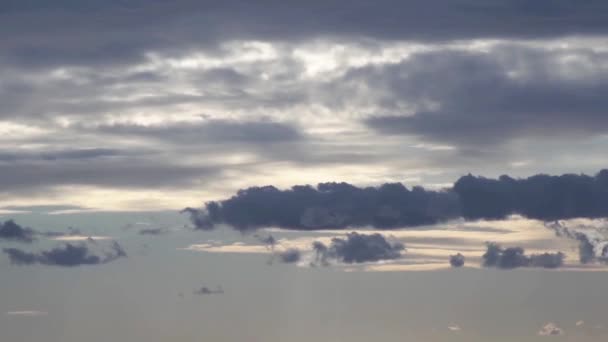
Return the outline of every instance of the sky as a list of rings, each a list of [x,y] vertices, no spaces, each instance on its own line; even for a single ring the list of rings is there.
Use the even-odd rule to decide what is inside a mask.
[[[0,0],[0,295],[0,339],[18,342],[137,341],[361,341],[376,340],[451,341],[599,341],[608,336],[607,305],[601,284],[608,278],[608,173],[604,155],[608,144],[608,3],[601,0],[431,0],[325,1],[63,0]]]

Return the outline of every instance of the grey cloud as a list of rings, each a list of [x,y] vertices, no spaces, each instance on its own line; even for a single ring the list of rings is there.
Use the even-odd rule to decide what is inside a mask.
[[[194,291],[194,294],[199,295],[209,295],[220,294],[224,294],[224,291],[222,287],[220,286],[219,285],[216,289],[212,289],[208,287],[204,286],[199,289]]]
[[[72,149],[56,151],[30,152],[16,152],[12,151],[0,152],[0,161],[5,162],[26,161],[30,160],[35,161],[76,160],[82,160],[98,158],[121,156],[132,154],[125,151],[101,148],[89,148],[87,149]]]
[[[592,263],[598,261],[608,263],[608,240],[601,230],[591,226],[587,226],[571,227],[558,221],[546,223],[545,226],[555,231],[557,236],[578,240],[579,259],[582,264]]]
[[[296,8],[279,2],[265,5],[236,1],[215,2],[182,0],[169,3],[141,1],[125,3],[121,1],[107,1],[102,4],[87,1],[77,5],[70,2],[55,3],[51,6],[40,0],[21,5],[15,2],[3,7],[0,18],[7,28],[0,35],[0,58],[5,62],[32,68],[50,65],[97,65],[132,62],[141,59],[150,51],[173,51],[205,47],[211,49],[216,48],[219,42],[234,40],[268,40],[283,41],[306,40],[335,36],[356,39],[441,40],[480,38],[531,38],[606,33],[606,4],[602,1],[573,2],[566,0],[539,2],[497,0],[489,1],[458,0],[450,2],[421,0],[410,1],[384,0],[372,3],[362,0],[351,1],[347,7],[340,1],[307,1]]]
[[[7,192],[22,192],[28,190],[34,190],[38,191],[42,188],[50,188],[65,185],[92,185],[122,188],[172,187],[187,184],[192,184],[196,181],[206,179],[210,176],[219,174],[219,170],[215,167],[182,165],[156,160],[152,161],[139,158],[116,158],[100,161],[65,161],[61,163],[49,162],[26,162],[0,163],[0,171],[3,175],[0,185],[0,189]]]
[[[465,257],[460,253],[456,253],[458,254],[452,255],[449,258],[449,262],[452,267],[457,268],[464,266],[465,262]]]
[[[499,245],[495,243],[488,243],[486,251],[482,257],[484,267],[493,267],[501,269],[511,269],[523,267],[556,268],[562,267],[565,255],[561,252],[551,253],[533,254],[529,256],[525,255],[524,249],[520,247],[513,247],[503,248]]]
[[[381,106],[380,110],[384,110],[392,114],[379,114],[364,120],[368,126],[383,134],[415,136],[427,141],[452,144],[463,149],[482,149],[488,145],[501,145],[513,140],[529,137],[564,138],[602,134],[608,127],[608,121],[605,114],[608,102],[601,94],[608,92],[608,75],[601,66],[606,58],[605,53],[581,50],[556,51],[507,44],[493,48],[487,53],[446,50],[419,54],[398,64],[366,67],[350,71],[345,79],[371,83]],[[579,71],[584,65],[565,65],[563,61],[569,54],[573,54],[585,61],[584,68],[596,71],[592,73]],[[414,109],[414,114],[399,113],[404,105]],[[577,76],[564,76],[566,72]]]
[[[167,233],[167,230],[166,230],[162,228],[145,228],[140,230],[139,230],[138,234],[141,235],[162,235]]]
[[[322,183],[317,186],[296,186],[286,190],[280,190],[272,186],[256,187],[240,190],[229,199],[207,202],[202,209],[188,208],[183,211],[190,215],[196,229],[211,230],[218,224],[227,224],[242,232],[268,226],[299,230],[340,229],[351,227],[371,226],[377,228],[397,228],[432,224],[461,217],[468,220],[487,219],[504,219],[514,214],[545,221],[582,217],[589,218],[608,217],[608,170],[602,170],[594,176],[568,174],[553,176],[542,174],[520,179],[515,179],[505,175],[495,179],[466,175],[457,180],[452,188],[444,191],[430,191],[420,187],[408,189],[400,183],[384,184],[378,187],[360,188],[347,183]]]
[[[300,261],[301,257],[301,253],[298,249],[292,248],[279,253],[278,254],[279,260],[284,263],[296,263]]]
[[[35,231],[29,228],[20,226],[12,220],[9,220],[4,222],[0,222],[0,239],[2,239],[28,243],[34,240]]]
[[[36,264],[67,267],[72,267],[84,265],[95,265],[107,263],[123,257],[127,257],[125,250],[116,242],[112,243],[111,250],[99,255],[93,254],[85,244],[80,244],[76,245],[68,243],[61,247],[57,247],[50,250],[34,253],[27,252],[16,248],[4,248],[3,252],[7,254],[13,264],[20,265],[29,265]]]
[[[256,121],[216,120],[206,120],[199,123],[188,123],[160,126],[129,126],[125,125],[103,126],[96,129],[100,132],[121,135],[132,135],[153,138],[175,143],[175,142],[191,144],[219,144],[242,143],[264,144],[294,141],[303,138],[297,129],[286,124],[266,120]]]
[[[379,187],[360,188],[346,183],[321,183],[317,187],[305,186],[295,186],[287,190],[280,190],[271,186],[257,187],[241,190],[234,196],[228,200],[208,202],[203,209],[186,208],[185,212],[189,213],[196,229],[212,229],[216,224],[225,223],[241,231],[245,231],[267,226],[278,226],[284,228],[306,230],[368,226],[391,228],[429,224],[435,223],[459,216],[458,200],[455,194],[448,192],[426,190],[420,187],[409,189],[399,183],[383,185]]]
[[[356,232],[346,234],[346,238],[332,238],[330,246],[326,246],[322,243],[317,241],[313,242],[313,249],[316,254],[316,260],[322,265],[326,265],[329,259],[334,259],[348,264],[357,263],[372,262],[384,260],[391,260],[401,258],[402,252],[405,248],[403,244],[399,243],[392,243],[388,241],[380,234],[360,234]]]

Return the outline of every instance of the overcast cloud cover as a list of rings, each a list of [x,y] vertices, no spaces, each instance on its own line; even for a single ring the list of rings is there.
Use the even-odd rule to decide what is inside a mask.
[[[608,3],[604,0],[359,0],[263,1],[153,0],[0,0],[0,309],[0,339],[10,341],[249,341],[479,341],[559,339],[593,342],[606,340],[605,289],[608,259],[608,113]]]
[[[0,142],[1,202],[5,205],[62,203],[110,209],[176,209],[227,196],[242,188],[271,184],[281,187],[330,181],[348,182],[359,186],[396,182],[438,188],[469,172],[491,177],[506,174],[525,177],[537,173],[597,173],[605,147],[607,71],[606,4],[602,1],[432,1],[353,1],[346,6],[339,1],[309,1],[296,6],[274,1],[263,3],[188,1],[62,1],[50,3],[35,0],[2,2],[0,16],[4,28],[0,34]]]

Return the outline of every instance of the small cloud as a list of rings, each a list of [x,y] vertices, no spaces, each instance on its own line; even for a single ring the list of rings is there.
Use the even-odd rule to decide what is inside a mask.
[[[25,310],[21,311],[10,311],[5,313],[6,315],[11,316],[20,316],[31,317],[48,315],[48,312],[35,310]]]
[[[0,222],[0,239],[13,240],[13,241],[31,243],[34,239],[35,231],[29,228],[23,227],[16,223],[12,220],[9,220],[4,222],[5,223]]]
[[[36,264],[67,267],[73,267],[83,265],[95,265],[108,263],[122,257],[127,257],[125,250],[115,241],[110,245],[110,250],[102,253],[104,255],[98,255],[92,252],[85,243],[76,245],[68,243],[63,246],[57,247],[50,250],[38,252],[29,252],[15,248],[4,248],[3,251],[10,259],[11,263],[18,265],[31,265]]]
[[[576,322],[576,326],[579,327],[584,325],[584,321],[580,320]]]
[[[552,336],[563,335],[564,333],[563,329],[562,329],[555,324],[555,323],[550,322],[545,325],[538,331],[538,335],[541,336]]]
[[[452,323],[450,324],[449,324],[447,328],[448,328],[448,330],[452,331],[457,332],[462,330],[460,326],[458,324]]]
[[[167,230],[166,230],[162,228],[146,228],[139,230],[138,234],[141,235],[154,235],[154,236],[158,235],[162,235],[167,233]]]
[[[458,268],[464,266],[465,262],[465,256],[460,253],[455,254],[457,255],[451,255],[449,259],[450,265],[455,268]]]
[[[224,291],[222,287],[220,286],[219,286],[215,289],[211,289],[205,286],[204,286],[199,289],[194,291],[194,294],[199,295],[207,295],[220,294],[224,294]]]
[[[293,248],[292,248],[278,254],[280,260],[284,263],[297,263],[301,258],[301,254],[300,250]]]

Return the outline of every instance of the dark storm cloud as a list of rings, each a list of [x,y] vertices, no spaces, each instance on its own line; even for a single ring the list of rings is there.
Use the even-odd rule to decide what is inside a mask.
[[[561,252],[553,253],[533,254],[529,256],[525,255],[524,249],[520,247],[515,247],[503,248],[499,245],[495,243],[488,243],[486,251],[482,257],[484,267],[493,267],[501,269],[512,269],[522,267],[556,268],[557,268],[562,266],[565,255]]]
[[[456,253],[458,254],[452,255],[449,258],[449,262],[452,267],[457,268],[464,266],[465,262],[465,257],[460,253]]]
[[[196,1],[186,0],[166,2],[132,1],[77,2],[70,1],[54,2],[50,6],[45,0],[20,2],[12,1],[0,7],[0,19],[4,24],[0,36],[0,61],[26,67],[57,65],[98,65],[137,61],[150,51],[166,51],[185,50],[203,47],[212,48],[221,42],[232,40],[270,40],[283,41],[306,40],[329,37],[342,37],[356,39],[442,40],[480,38],[534,38],[581,34],[603,34],[607,32],[605,23],[608,19],[606,3],[600,0],[580,2],[567,0],[540,1],[498,0],[490,1],[460,0],[448,2],[438,0],[412,1],[383,0],[372,2],[362,0],[350,1],[346,7],[342,1],[308,1],[295,7],[290,4],[273,1],[262,4],[239,1]]]
[[[354,227],[370,225],[381,228],[391,228],[431,224],[459,216],[457,196],[452,192],[431,191],[418,187],[408,189],[400,183],[386,184],[379,187],[360,188],[346,183],[320,183],[317,187],[307,186],[295,186],[287,190],[280,190],[271,186],[257,187],[241,190],[230,199],[214,202],[208,202],[202,210],[188,208],[184,210],[189,213],[197,229],[211,229],[217,224],[224,223],[243,231],[269,226],[278,226],[283,228],[307,230]]]
[[[468,175],[460,178],[451,189],[440,191],[430,191],[420,187],[409,189],[399,183],[384,184],[378,187],[360,188],[347,183],[322,183],[317,186],[296,186],[286,190],[280,190],[272,186],[254,187],[238,191],[236,195],[225,200],[207,202],[202,209],[187,208],[182,211],[189,214],[196,229],[211,230],[218,224],[228,224],[241,232],[269,226],[300,230],[337,229],[367,226],[378,228],[394,228],[432,224],[460,217],[470,220],[487,219],[504,219],[511,215],[518,214],[528,218],[549,221],[560,219],[608,217],[608,170],[602,170],[594,176],[569,174],[554,176],[542,174],[520,179],[515,179],[505,175],[496,180]]]
[[[368,235],[355,232],[346,234],[346,238],[333,238],[330,245],[326,247],[323,243],[316,241],[313,244],[313,249],[315,253],[315,262],[322,265],[327,265],[328,259],[332,259],[349,264],[356,263],[372,262],[384,260],[391,260],[401,258],[401,253],[405,248],[403,244],[399,243],[392,243],[386,240],[382,235],[377,233]]]
[[[537,137],[584,137],[590,134],[603,134],[608,127],[608,100],[602,95],[608,91],[608,75],[601,66],[608,56],[604,53],[581,49],[561,50],[540,49],[514,45],[493,47],[488,53],[447,50],[419,54],[400,63],[381,66],[370,66],[350,71],[344,79],[371,84],[378,97],[383,110],[392,114],[380,114],[364,120],[368,126],[383,134],[416,136],[425,141],[446,143],[465,149],[481,149],[487,145],[500,145],[517,138]],[[404,103],[415,110],[413,114],[399,113]],[[582,72],[583,68],[597,69],[597,73]],[[575,61],[567,63],[568,57]],[[429,103],[438,104],[434,108]]]
[[[67,267],[72,267],[84,265],[95,265],[107,263],[123,257],[127,257],[125,250],[116,242],[112,243],[111,250],[106,252],[101,255],[97,255],[92,253],[85,243],[76,245],[68,243],[61,247],[57,247],[50,250],[36,253],[27,252],[16,248],[4,248],[3,250],[8,256],[13,264],[20,265],[29,265],[36,264]]]
[[[301,258],[301,254],[300,250],[293,248],[291,248],[279,253],[278,254],[279,260],[284,263],[295,263],[299,262]]]
[[[2,239],[28,243],[34,240],[35,231],[29,228],[20,226],[12,220],[9,220],[4,222],[0,222],[0,241]]]
[[[580,217],[591,218],[608,217],[608,170],[602,170],[594,176],[569,174],[558,176],[552,176],[541,174],[521,179],[515,179],[508,176],[502,176],[498,179],[491,179],[469,175],[460,178],[454,185],[453,190],[459,195],[463,217],[467,219],[502,219],[512,214],[519,214],[529,218],[547,221]]]

